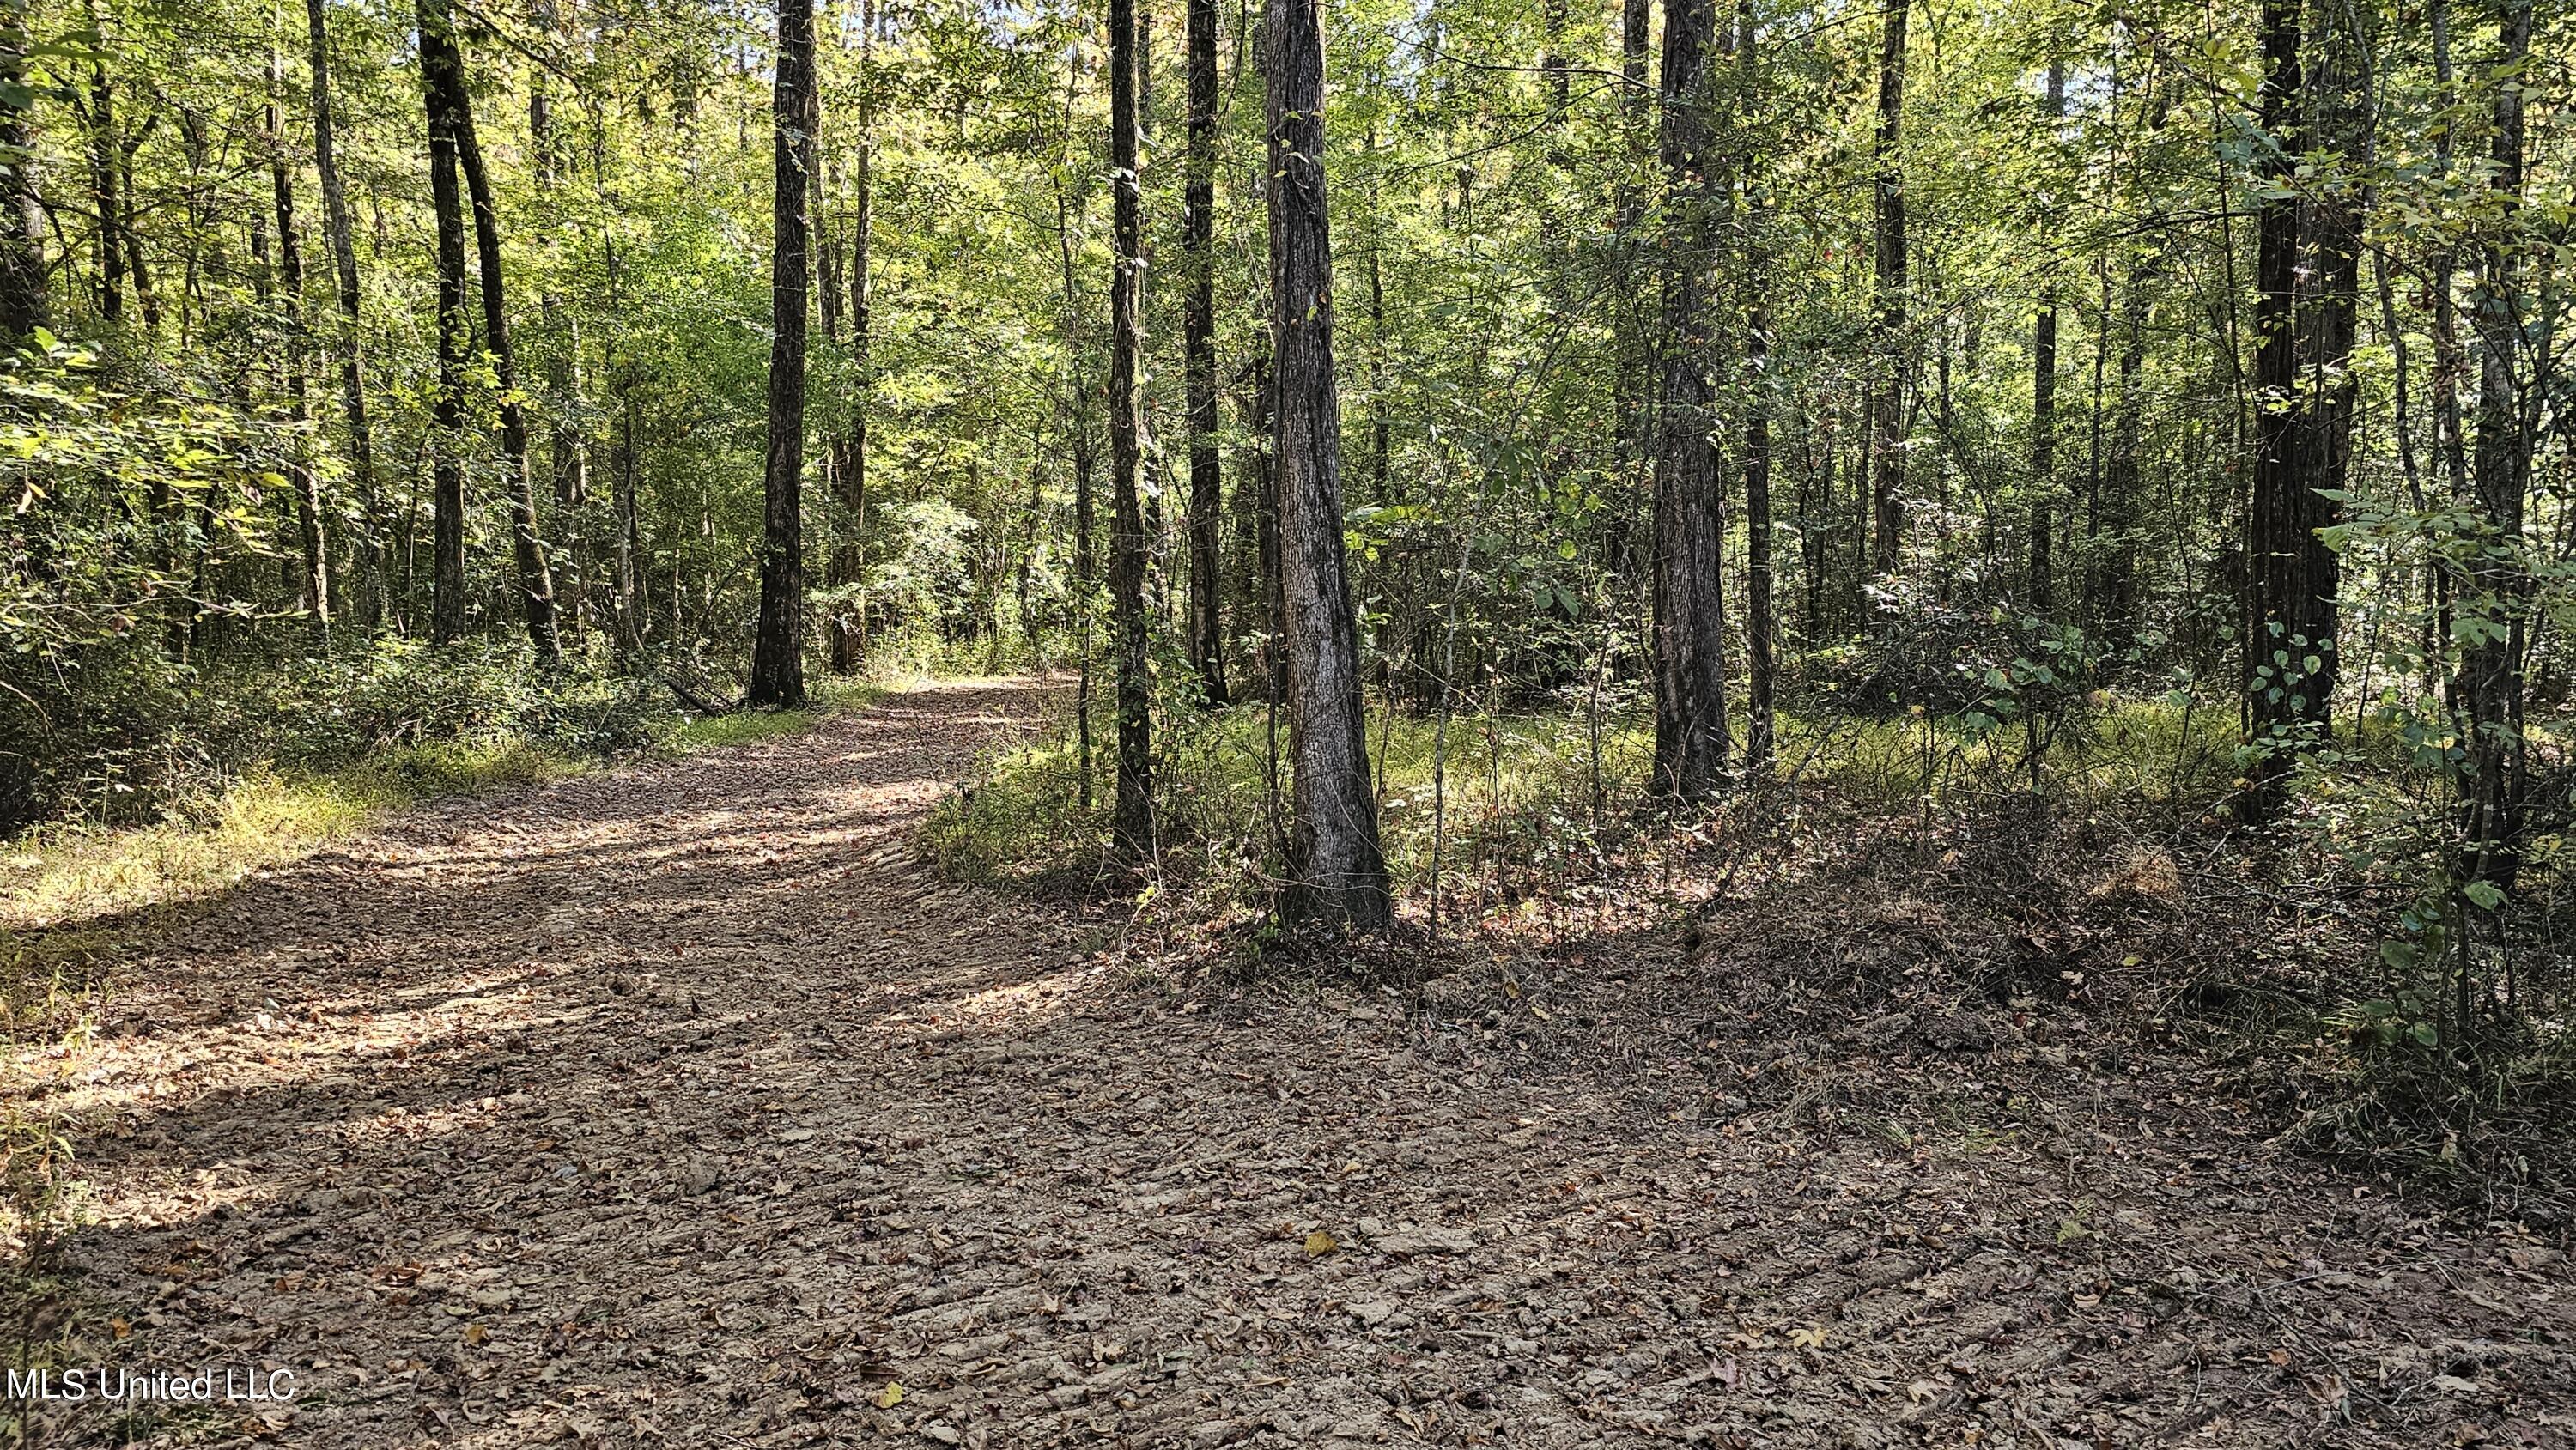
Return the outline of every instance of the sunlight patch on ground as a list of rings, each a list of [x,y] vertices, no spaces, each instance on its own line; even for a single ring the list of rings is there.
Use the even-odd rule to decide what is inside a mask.
[[[899,1035],[969,1024],[986,1025],[1014,1019],[1034,1024],[1057,1017],[1089,986],[1105,974],[1105,967],[1079,967],[1025,981],[1007,983],[939,1002],[922,1004],[877,1018],[871,1029]]]

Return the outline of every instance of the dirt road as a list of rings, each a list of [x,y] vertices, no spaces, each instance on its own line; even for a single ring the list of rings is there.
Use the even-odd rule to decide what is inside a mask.
[[[1378,994],[1181,999],[1105,966],[1084,926],[1053,908],[938,883],[909,854],[907,830],[984,745],[1038,714],[1033,688],[948,686],[908,695],[796,738],[446,807],[243,888],[126,973],[103,1043],[57,1099],[82,1117],[95,1223],[74,1237],[86,1336],[133,1367],[290,1372],[294,1399],[204,1410],[54,1407],[56,1441],[364,1446],[786,1446],[884,1440],[951,1445],[2019,1446],[2576,1445],[2570,1277],[2558,1253],[2516,1227],[2433,1219],[2145,1091],[2131,1071],[2074,1065],[2048,1134],[1979,1130],[1905,1142],[1836,1125],[1652,1052],[1616,1065],[1525,1048],[1521,1003],[1453,975],[1421,1002]],[[1598,990],[1667,1014],[1702,988],[1644,946]],[[1971,1034],[1926,1053],[2004,1053]]]

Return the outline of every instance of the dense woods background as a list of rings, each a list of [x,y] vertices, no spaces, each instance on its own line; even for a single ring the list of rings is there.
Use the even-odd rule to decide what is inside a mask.
[[[809,669],[1048,667],[1080,679],[1065,744],[1012,762],[943,825],[961,860],[1051,849],[1151,863],[1301,914],[1372,923],[1508,905],[1506,862],[1605,871],[1654,819],[1776,829],[1818,783],[1870,781],[1922,822],[2105,820],[2177,860],[2243,865],[2265,921],[2357,921],[2306,988],[2318,1043],[2446,1084],[2443,1113],[2521,1113],[2563,1091],[2571,575],[2569,18],[2531,0],[1539,4],[1112,0],[1106,7],[422,0],[415,6],[0,2],[0,492],[0,825],[157,819],[253,767],[322,768],[397,746],[512,731],[599,753],[634,748],[653,713],[803,701]]]

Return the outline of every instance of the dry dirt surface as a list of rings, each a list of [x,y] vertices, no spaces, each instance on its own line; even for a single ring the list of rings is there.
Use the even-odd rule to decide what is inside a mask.
[[[920,690],[799,737],[437,809],[238,891],[127,970],[103,1044],[55,1098],[80,1116],[95,1222],[74,1236],[83,1330],[136,1368],[289,1370],[292,1401],[134,1414],[57,1406],[52,1442],[344,1446],[1244,1445],[2236,1447],[2576,1445],[2568,1267],[2521,1224],[2439,1216],[2275,1150],[2234,1111],[2169,1101],[2134,1069],[2033,1055],[1975,1021],[1781,1022],[1783,1058],[1849,1039],[1884,1061],[1947,1061],[1971,1087],[2008,1059],[2054,1090],[2029,1131],[1878,1134],[1679,1060],[1549,1052],[1541,967],[1448,974],[1423,993],[1175,990],[1112,965],[1115,919],[939,883],[911,856],[908,829],[986,746],[1039,715],[1032,685]],[[1586,979],[1649,1016],[1725,991],[1649,955]]]

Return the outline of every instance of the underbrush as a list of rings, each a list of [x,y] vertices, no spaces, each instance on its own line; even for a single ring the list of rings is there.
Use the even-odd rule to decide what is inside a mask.
[[[1382,844],[1397,893],[1427,912],[1430,896],[1486,904],[1518,873],[1599,872],[1608,855],[1633,839],[1652,750],[1651,721],[1631,695],[1592,712],[1578,698],[1556,712],[1469,711],[1441,720],[1372,702],[1365,716],[1366,744],[1379,799]],[[2203,815],[2234,788],[2233,718],[2160,699],[2106,704],[2078,731],[2038,743],[1932,716],[1885,719],[1782,715],[1776,724],[1775,781],[1891,808],[1948,809],[1951,802],[2021,787],[2036,774],[2056,798],[2087,807],[2143,806],[2168,819]],[[1258,911],[1276,883],[1287,776],[1285,721],[1258,701],[1217,710],[1166,711],[1157,719],[1156,880]],[[943,802],[923,829],[923,841],[942,868],[958,879],[1076,885],[1113,879],[1108,833],[1115,790],[1114,721],[1095,706],[1087,809],[1083,764],[1070,720],[1041,741],[990,760],[974,785]]]
[[[1428,896],[1436,878],[1446,894],[1509,859],[1569,861],[1593,854],[1599,838],[1623,828],[1617,808],[1635,794],[1651,744],[1633,719],[1498,713],[1435,720],[1379,707],[1368,712],[1367,746],[1380,800],[1382,845],[1399,894]],[[1285,726],[1264,703],[1171,714],[1158,723],[1155,876],[1166,892],[1184,892],[1225,912],[1258,911],[1276,882],[1287,779]],[[1109,812],[1115,796],[1113,721],[1095,717],[1087,809],[1081,755],[1070,728],[991,761],[975,783],[942,802],[922,829],[922,840],[941,869],[961,879],[1081,888],[1118,876],[1109,856]]]
[[[2233,713],[2180,695],[2127,698],[2090,693],[2043,730],[1956,715],[1782,716],[1774,772],[1681,822],[1640,811],[1651,726],[1632,701],[1542,713],[1465,712],[1442,722],[1371,704],[1366,735],[1400,920],[1484,948],[1644,939],[1732,943],[1739,968],[1841,995],[1843,1011],[1881,1011],[1900,984],[1966,983],[1988,1013],[2006,1018],[2040,1003],[2090,1015],[2147,1050],[2197,1053],[2302,1144],[2370,1171],[2521,1200],[2576,1189],[2562,1141],[2576,1114],[2576,1034],[2570,1028],[2552,876],[2535,870],[2515,947],[2525,965],[2493,974],[2519,991],[2482,1005],[2476,1034],[2430,1032],[2419,969],[2402,949],[2421,864],[2393,842],[2425,809],[2388,731],[2366,721],[2328,774],[2303,780],[2288,818],[2259,831],[2237,820],[2244,781]],[[1261,957],[1275,937],[1285,743],[1259,703],[1216,711],[1166,710],[1158,720],[1157,855],[1141,867],[1120,866],[1109,847],[1114,721],[1095,715],[1089,803],[1070,721],[1042,741],[1000,756],[937,808],[920,837],[948,875],[1117,903],[1132,959],[1177,976]]]

